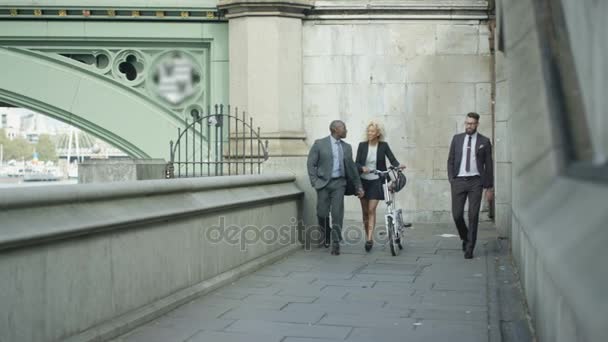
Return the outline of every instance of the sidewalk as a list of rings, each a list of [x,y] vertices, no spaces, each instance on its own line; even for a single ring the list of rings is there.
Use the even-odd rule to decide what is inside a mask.
[[[363,245],[343,246],[341,256],[331,256],[328,249],[303,250],[243,278],[230,285],[198,299],[116,340],[121,342],[282,341],[286,342],[363,341],[466,341],[471,342],[532,341],[525,317],[525,309],[507,255],[496,238],[495,229],[488,223],[481,225],[474,260],[465,260],[461,251],[461,243],[452,224],[417,224],[407,234],[407,245],[399,256],[392,257],[388,248],[376,244],[370,253],[364,252]]]

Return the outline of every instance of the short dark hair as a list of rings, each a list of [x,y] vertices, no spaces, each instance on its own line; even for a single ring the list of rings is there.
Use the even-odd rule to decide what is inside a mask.
[[[474,112],[469,112],[467,115],[467,117],[475,119],[477,121],[479,121],[480,115]]]
[[[345,125],[343,121],[339,120],[333,120],[330,124],[329,129],[330,127],[330,132],[332,132],[332,133],[336,130],[339,125]]]

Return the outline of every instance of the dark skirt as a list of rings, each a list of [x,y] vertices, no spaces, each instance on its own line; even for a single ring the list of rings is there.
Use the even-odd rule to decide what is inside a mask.
[[[380,179],[371,180],[361,179],[362,185],[364,192],[364,198],[370,200],[384,200],[383,184]]]

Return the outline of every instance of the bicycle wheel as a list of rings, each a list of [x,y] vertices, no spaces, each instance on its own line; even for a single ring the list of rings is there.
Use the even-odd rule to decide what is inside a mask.
[[[399,250],[397,246],[396,239],[395,230],[395,226],[393,220],[389,216],[388,221],[388,228],[387,226],[388,234],[388,241],[390,249],[392,256],[396,256],[397,255]]]

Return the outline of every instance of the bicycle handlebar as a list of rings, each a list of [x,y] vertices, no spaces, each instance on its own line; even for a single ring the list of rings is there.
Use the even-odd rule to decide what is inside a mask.
[[[371,170],[370,169],[369,173],[377,174],[378,175],[387,174],[392,171],[395,171],[402,172],[402,169],[398,167],[390,166],[389,166],[387,171]]]

